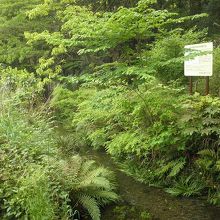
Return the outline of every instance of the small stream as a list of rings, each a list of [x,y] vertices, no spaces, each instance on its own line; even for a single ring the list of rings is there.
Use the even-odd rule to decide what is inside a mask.
[[[161,189],[150,187],[135,180],[131,177],[128,176],[120,170],[111,158],[111,157],[104,152],[96,151],[92,151],[90,150],[83,154],[89,158],[94,160],[100,165],[102,165],[110,169],[115,173],[117,181],[118,186],[118,190],[122,200],[122,204],[135,209],[148,212],[152,215],[154,220],[220,220],[220,208],[208,205],[205,200],[189,198],[177,198],[170,195],[165,192]],[[127,216],[123,218],[116,218],[116,214],[114,213],[114,209],[117,205],[111,206],[103,210],[102,215],[102,220],[114,220],[118,219],[131,220],[141,220],[140,215],[134,216],[131,217]]]

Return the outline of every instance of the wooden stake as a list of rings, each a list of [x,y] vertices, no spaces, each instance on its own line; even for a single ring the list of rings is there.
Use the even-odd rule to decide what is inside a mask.
[[[192,95],[193,93],[193,80],[191,75],[189,78],[189,94]]]
[[[209,95],[209,89],[210,91],[209,84],[209,76],[207,76],[206,79],[206,94],[205,92],[206,96]]]

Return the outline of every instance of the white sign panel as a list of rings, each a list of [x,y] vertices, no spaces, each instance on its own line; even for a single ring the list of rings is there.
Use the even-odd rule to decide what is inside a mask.
[[[212,76],[213,72],[213,53],[212,55],[213,49],[213,43],[212,42],[208,43],[204,43],[200,44],[190,45],[185,46],[186,51],[184,56],[189,57],[191,54],[193,58],[190,59],[190,58],[184,62],[184,75],[187,76]],[[203,53],[203,55],[197,55],[194,53]]]

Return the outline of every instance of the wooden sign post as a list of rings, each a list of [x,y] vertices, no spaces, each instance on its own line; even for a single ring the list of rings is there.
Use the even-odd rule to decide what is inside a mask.
[[[193,80],[192,76],[189,76],[189,94],[192,95],[193,93]]]
[[[206,93],[204,94],[209,95],[209,76],[206,76]]]
[[[191,96],[193,93],[193,82],[192,77],[195,76],[201,76],[206,77],[206,85],[205,94],[208,95],[209,93],[209,77],[213,75],[213,53],[212,55],[213,49],[213,44],[211,41],[210,43],[206,43],[190,45],[185,46],[185,51],[186,49],[185,55],[186,59],[184,63],[184,75],[189,77],[189,92]]]

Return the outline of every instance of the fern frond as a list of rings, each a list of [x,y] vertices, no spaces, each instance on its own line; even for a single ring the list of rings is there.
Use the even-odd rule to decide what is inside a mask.
[[[99,205],[106,204],[109,202],[116,201],[118,198],[117,194],[112,191],[115,189],[113,173],[107,169],[103,167],[97,167],[94,160],[87,161],[79,156],[74,156],[68,161],[63,161],[56,163],[61,171],[57,172],[59,177],[61,172],[63,174],[59,179],[66,187],[71,193],[73,201],[77,201],[88,211],[91,216],[93,220],[99,220],[100,216]],[[56,171],[55,175],[57,175]]]
[[[205,149],[198,152],[199,155],[209,157],[214,159],[214,157],[215,159],[217,155],[215,151],[211,149]]]
[[[186,163],[186,161],[184,160],[178,160],[174,166],[173,166],[171,171],[169,175],[169,177],[173,177],[177,175],[184,167]]]
[[[83,176],[86,175],[86,174],[92,170],[93,170],[95,163],[95,161],[93,160],[89,160],[87,161],[86,161],[82,164],[80,173],[82,177]]]
[[[93,198],[87,195],[81,195],[79,198],[79,200],[82,205],[88,212],[92,218],[92,220],[100,220],[100,216],[101,216],[98,202]]]
[[[115,193],[111,191],[102,190],[101,192],[101,190],[98,192],[93,193],[95,194],[90,193],[90,195],[94,196],[95,198],[105,204],[108,203],[110,202],[108,201],[112,201],[113,202],[118,200],[119,198],[119,196]]]
[[[200,158],[196,160],[196,162],[201,168],[205,170],[209,170],[211,166],[212,166],[214,161],[212,159],[206,158]]]
[[[111,189],[111,185],[109,181],[104,177],[98,177],[94,178],[90,176],[89,176],[83,181],[78,183],[77,189],[81,189],[81,190],[89,187],[92,188],[102,188]]]
[[[175,164],[174,161],[172,161],[167,164],[161,167],[156,170],[156,175],[161,176],[168,172],[174,165]]]
[[[112,172],[103,167],[97,167],[99,168],[95,167],[97,168],[92,168],[94,169],[89,172],[85,173],[84,177],[83,175],[81,175],[82,181],[85,177],[87,180],[87,177],[90,177],[90,179],[95,178],[100,176],[108,178],[108,177],[112,175]]]
[[[184,177],[178,180],[173,187],[166,189],[166,193],[167,192],[175,196],[179,196],[181,195],[189,197],[189,196],[196,195],[200,195],[201,191],[203,190],[205,186],[203,182],[199,178],[195,178],[192,175],[185,179]]]

